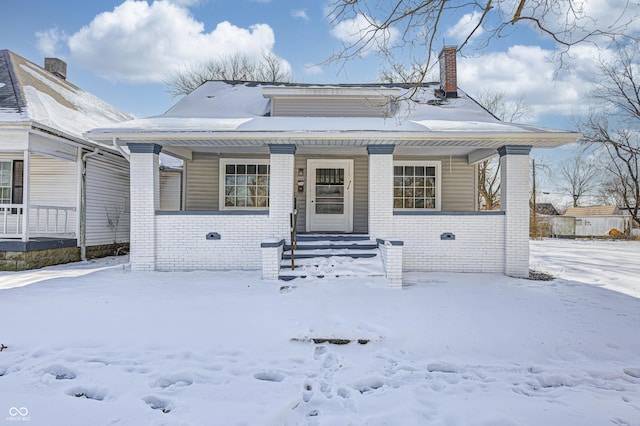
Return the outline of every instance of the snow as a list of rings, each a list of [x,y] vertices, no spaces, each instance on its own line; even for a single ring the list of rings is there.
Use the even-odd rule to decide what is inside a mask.
[[[0,121],[13,122],[30,120],[66,133],[71,136],[83,139],[83,133],[93,128],[110,125],[131,119],[132,117],[93,95],[80,89],[67,81],[59,79],[38,66],[15,55],[11,55],[15,71],[23,94],[25,98],[26,108],[21,112],[8,108],[0,109]],[[7,83],[0,83],[1,88]]]
[[[485,132],[510,133],[553,132],[557,130],[500,122],[461,91],[458,98],[450,99],[443,105],[433,105],[428,103],[437,100],[433,92],[437,85],[422,87],[412,99],[399,99],[393,118],[357,117],[275,117],[267,116],[270,100],[263,95],[263,88],[278,87],[268,84],[235,84],[219,81],[208,81],[183,98],[163,115],[124,122],[105,128],[94,129],[89,133],[97,138],[100,133],[189,132],[223,132],[227,131],[250,132],[296,132],[300,133],[364,131],[369,132]],[[302,85],[298,89],[305,90],[310,86]],[[408,97],[412,90],[403,89]],[[390,90],[381,85],[379,90]],[[376,90],[367,85],[366,90]],[[343,87],[345,91],[354,87]],[[333,86],[323,87],[329,89]]]
[[[298,280],[286,283],[261,280],[259,271],[164,273],[131,272],[122,258],[112,258],[16,273],[0,272],[0,342],[8,347],[0,353],[0,412],[9,421],[28,421],[35,425],[125,424],[130,425],[542,425],[640,425],[640,297],[638,293],[640,242],[545,240],[532,242],[532,268],[558,277],[552,281],[521,280],[494,274],[407,273],[403,290],[390,289],[380,277],[362,277]],[[314,339],[349,339],[349,344],[314,343]]]

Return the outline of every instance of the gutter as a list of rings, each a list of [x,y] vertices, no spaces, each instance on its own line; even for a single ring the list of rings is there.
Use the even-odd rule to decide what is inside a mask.
[[[403,132],[360,130],[328,131],[284,131],[280,130],[258,131],[213,131],[209,130],[189,131],[154,131],[150,132],[134,130],[120,133],[113,132],[95,133],[85,134],[93,140],[103,140],[120,139],[136,141],[153,140],[159,140],[170,141],[178,139],[203,140],[219,139],[232,140],[267,140],[274,141],[274,135],[279,140],[316,140],[320,139],[347,140],[359,139],[393,141],[484,141],[517,140],[526,142],[543,140],[574,141],[583,135],[577,132],[467,132],[455,131]]]

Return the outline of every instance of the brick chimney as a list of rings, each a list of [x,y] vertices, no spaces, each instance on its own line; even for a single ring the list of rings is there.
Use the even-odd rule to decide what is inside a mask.
[[[446,98],[454,98],[458,97],[457,90],[457,66],[456,62],[457,46],[445,46],[441,51],[438,57],[440,70],[440,90]]]
[[[66,80],[67,74],[67,66],[66,62],[60,59],[56,58],[45,58],[44,63],[44,69],[62,79]]]

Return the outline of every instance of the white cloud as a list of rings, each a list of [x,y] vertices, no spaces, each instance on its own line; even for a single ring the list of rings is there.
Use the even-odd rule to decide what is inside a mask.
[[[384,31],[379,32],[374,35],[375,21],[371,18],[361,14],[355,18],[342,21],[336,24],[331,30],[331,34],[336,38],[347,45],[354,45],[358,44],[363,46],[362,54],[367,54],[373,49],[380,50],[389,47],[397,40],[399,33],[397,29],[392,27]]]
[[[68,36],[62,31],[57,28],[53,28],[40,32],[36,32],[37,44],[37,48],[43,55],[48,56],[57,56],[58,46],[64,41],[68,39]]]
[[[305,21],[309,21],[310,19],[307,13],[307,9],[295,9],[291,11],[291,16],[297,19],[301,19]]]
[[[572,51],[572,67],[568,69],[558,69],[558,63],[551,62],[554,52],[537,46],[520,46],[512,46],[505,52],[488,52],[479,57],[458,58],[458,85],[466,92],[472,95],[483,89],[506,93],[513,100],[521,98],[532,107],[536,116],[531,118],[535,121],[543,115],[561,115],[568,119],[574,114],[586,112],[588,108],[586,98],[592,86],[592,77],[596,70],[596,60],[601,53],[596,47],[589,45],[576,46]]]
[[[463,42],[478,24],[482,15],[479,11],[472,11],[474,12],[463,15],[455,25],[447,30],[446,35],[453,38],[457,43]],[[475,38],[483,33],[481,26],[473,33],[472,39]]]
[[[206,2],[206,0],[166,0],[168,1],[179,6],[185,6],[185,7],[197,5]]]
[[[238,27],[226,21],[218,24],[214,30],[206,33],[203,23],[196,21],[186,8],[164,1],[157,1],[149,4],[145,1],[127,0],[112,11],[99,14],[87,25],[69,37],[68,44],[73,61],[90,69],[106,79],[135,82],[160,82],[172,71],[190,63],[199,63],[206,59],[218,58],[238,53],[257,57],[273,49],[275,38],[272,28],[265,24],[256,24],[247,29]]]

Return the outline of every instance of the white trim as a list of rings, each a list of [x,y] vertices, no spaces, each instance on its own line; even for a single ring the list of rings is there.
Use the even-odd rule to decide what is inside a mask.
[[[435,167],[436,188],[436,192],[435,196],[436,200],[435,208],[394,208],[393,211],[441,211],[441,198],[442,188],[441,165],[441,161],[393,161],[393,167],[398,166],[406,166]],[[392,175],[395,179],[395,170]]]
[[[307,159],[306,206],[306,232],[344,232],[348,233],[353,232],[353,214],[354,192],[354,159]],[[334,223],[328,224],[319,224],[314,220],[315,202],[315,168],[345,168],[344,214],[340,217],[340,223],[336,223],[335,230],[333,227]]]
[[[226,181],[225,176],[226,165],[231,164],[243,164],[270,165],[270,159],[260,158],[253,158],[248,157],[244,158],[219,158],[219,210],[269,210],[269,207],[229,207],[225,206],[225,195],[226,197],[225,185]],[[268,186],[269,190],[269,205],[271,200],[271,195],[270,191],[271,183],[270,181]],[[269,177],[270,179],[271,173],[270,172]]]

